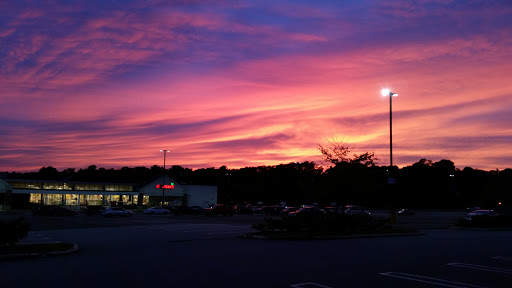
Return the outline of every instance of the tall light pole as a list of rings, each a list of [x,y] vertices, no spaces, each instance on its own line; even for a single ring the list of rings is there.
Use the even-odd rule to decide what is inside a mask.
[[[165,170],[166,154],[168,152],[170,152],[170,150],[161,150],[159,151],[164,153],[164,167],[163,165],[164,171],[162,179],[162,199],[161,206],[164,206],[164,197],[165,189],[164,191],[165,179]]]
[[[390,172],[393,166],[392,143],[392,98],[398,96],[398,94],[390,91],[390,90],[386,88],[387,89],[382,89],[381,92],[382,96],[389,96],[390,106],[390,118],[389,116],[390,122]]]
[[[381,90],[382,97],[383,96],[389,96],[390,104],[390,118],[389,116],[390,122],[390,167],[388,171],[388,184],[394,184],[395,182],[394,178],[392,178],[393,159],[392,152],[392,98],[398,96],[398,94],[390,91],[391,90],[386,88]],[[393,209],[394,209],[395,195],[391,195],[391,203],[390,218],[390,223],[392,224],[396,223],[396,215]]]

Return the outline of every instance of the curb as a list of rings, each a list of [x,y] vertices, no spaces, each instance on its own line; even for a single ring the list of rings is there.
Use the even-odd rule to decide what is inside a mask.
[[[77,244],[73,244],[73,246],[71,249],[62,251],[57,251],[41,253],[24,253],[12,254],[0,255],[0,261],[5,260],[12,260],[25,258],[46,257],[65,255],[75,253],[79,251],[79,247]]]

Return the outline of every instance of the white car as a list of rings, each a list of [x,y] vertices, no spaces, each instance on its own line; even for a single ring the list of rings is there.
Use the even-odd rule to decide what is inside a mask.
[[[152,215],[153,214],[169,214],[170,212],[169,210],[162,207],[151,207],[149,208],[144,210],[144,214],[148,214]]]
[[[108,217],[119,216],[128,217],[133,215],[133,212],[129,210],[127,210],[122,207],[110,207],[108,208],[102,212],[102,214],[104,217]]]

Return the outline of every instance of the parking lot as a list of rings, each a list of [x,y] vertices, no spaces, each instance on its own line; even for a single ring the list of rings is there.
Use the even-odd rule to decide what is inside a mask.
[[[100,216],[45,217],[29,216],[33,221],[32,239],[39,237],[48,241],[76,242],[82,249],[76,254],[52,258],[29,259],[11,262],[0,262],[0,269],[4,272],[3,283],[7,286],[69,287],[69,282],[74,287],[125,287],[166,285],[172,287],[451,287],[508,287],[512,276],[512,250],[509,246],[512,236],[511,231],[435,228],[447,226],[446,219],[458,215],[449,211],[438,217],[431,216],[442,214],[434,211],[425,211],[408,218],[397,219],[409,225],[416,223],[429,227],[423,236],[310,241],[296,240],[267,240],[239,239],[239,235],[251,231],[250,225],[264,216],[258,215],[244,215],[207,217],[198,215],[149,215],[137,214],[127,218],[104,218]],[[373,212],[385,215],[387,211]],[[28,270],[32,277],[25,277]]]
[[[123,218],[115,217],[106,219],[100,215],[89,216],[82,214],[74,216],[35,216],[28,212],[22,214],[33,222],[31,230],[47,230],[62,229],[81,228],[104,227],[126,226],[139,225],[156,225],[168,223],[188,222],[195,223],[234,223],[250,225],[263,221],[265,215],[255,214],[251,215],[245,214],[236,214],[232,217],[219,215],[214,217],[207,217],[203,215],[145,215],[141,212],[137,213],[130,217]],[[466,216],[466,211],[449,211],[427,210],[420,210],[411,216],[397,216],[397,224],[413,227],[423,230],[438,229],[446,229],[452,227],[456,224],[458,219]],[[383,210],[371,210],[373,217],[389,217],[389,211]]]

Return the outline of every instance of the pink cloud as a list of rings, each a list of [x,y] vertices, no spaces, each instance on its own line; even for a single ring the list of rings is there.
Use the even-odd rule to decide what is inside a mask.
[[[478,33],[447,38],[405,40],[399,43],[375,41],[361,44],[350,42],[354,34],[371,31],[373,23],[360,24],[337,19],[335,13],[314,9],[312,15],[305,15],[308,7],[300,6],[293,10],[281,6],[272,8],[272,12],[298,18],[323,20],[321,27],[341,26],[339,34],[304,32],[266,23],[234,22],[224,13],[213,14],[208,11],[184,12],[170,7],[146,14],[117,11],[108,12],[100,18],[75,19],[66,13],[30,12],[20,15],[9,30],[0,34],[1,39],[11,39],[0,82],[3,107],[0,111],[4,120],[14,123],[5,129],[0,152],[0,171],[17,166],[34,169],[50,165],[63,168],[93,165],[112,167],[161,164],[160,149],[171,148],[170,163],[195,168],[226,165],[230,168],[321,160],[316,146],[334,136],[346,139],[355,154],[373,150],[383,166],[389,162],[389,99],[379,96],[379,90],[387,85],[400,94],[393,102],[395,163],[402,166],[411,164],[411,159],[430,158],[434,161],[447,158],[459,165],[476,165],[483,169],[507,168],[499,156],[511,154],[507,113],[512,104],[512,86],[506,77],[512,69],[508,26],[496,30],[491,34]],[[24,37],[16,36],[24,21],[41,19],[56,14],[55,23],[66,23],[70,29],[55,34],[30,32]],[[432,13],[417,6],[395,8],[388,14],[408,18],[417,18]]]

